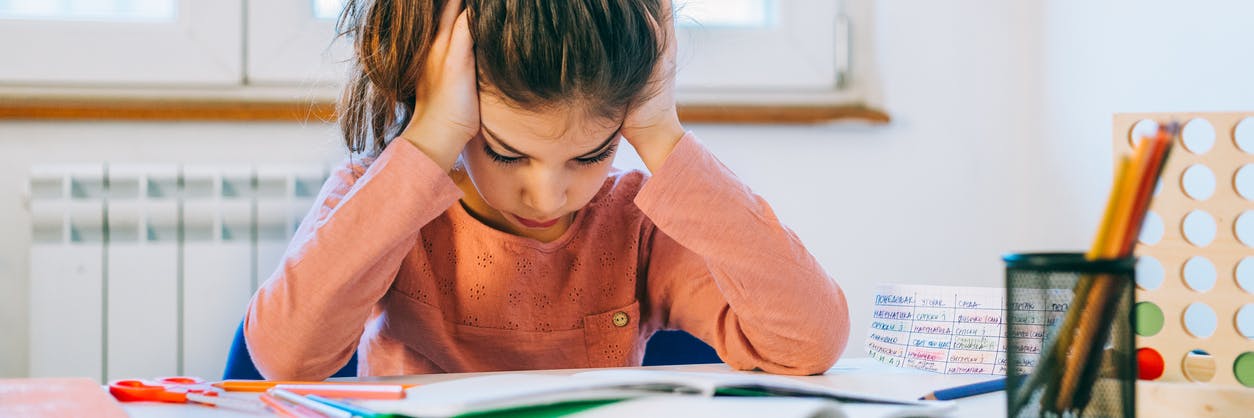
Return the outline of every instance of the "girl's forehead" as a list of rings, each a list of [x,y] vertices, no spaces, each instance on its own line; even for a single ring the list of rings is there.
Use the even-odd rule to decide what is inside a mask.
[[[595,145],[604,142],[607,136],[617,131],[622,121],[602,117],[577,103],[547,106],[533,110],[520,108],[503,102],[498,99],[485,99],[485,95],[481,95],[480,105],[481,115],[481,124],[498,140],[513,145],[523,146],[530,143],[558,142],[574,147]]]

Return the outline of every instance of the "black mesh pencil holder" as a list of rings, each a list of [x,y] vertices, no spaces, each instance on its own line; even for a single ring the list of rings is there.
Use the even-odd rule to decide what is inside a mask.
[[[1089,261],[1081,253],[1024,253],[1003,256],[1006,267],[1006,344],[1008,413],[1010,417],[1134,417],[1136,367],[1133,317],[1130,313],[1134,303],[1135,261],[1133,257]]]

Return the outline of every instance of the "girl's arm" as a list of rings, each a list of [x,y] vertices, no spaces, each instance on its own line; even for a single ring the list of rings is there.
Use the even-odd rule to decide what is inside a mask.
[[[457,201],[462,194],[446,173],[430,158],[407,140],[393,141],[363,173],[360,166],[348,165],[335,171],[323,187],[316,204],[300,225],[278,269],[257,291],[250,303],[245,321],[244,332],[250,354],[259,371],[269,380],[323,380],[342,367],[354,352],[372,309],[390,287],[407,252],[415,247],[421,228]]]
[[[850,328],[845,296],[792,232],[781,225],[766,202],[747,188],[689,134],[685,135],[636,197],[635,203],[657,227],[650,239],[647,289],[653,317],[660,318],[662,328],[681,328],[711,345],[725,362],[737,369],[760,369],[771,373],[798,374],[820,373],[830,368],[844,350]]]

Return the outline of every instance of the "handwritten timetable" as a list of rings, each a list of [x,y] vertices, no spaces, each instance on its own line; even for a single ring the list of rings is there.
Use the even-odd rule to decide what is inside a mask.
[[[1005,308],[1005,290],[1000,288],[884,284],[877,287],[870,329],[866,345],[870,356],[882,362],[901,367],[913,368],[948,374],[972,374],[1005,375],[1008,369],[1006,353],[1008,349],[1025,355],[1016,357],[1019,361],[1015,368],[1019,373],[1026,373],[1035,367],[1048,328],[1061,321],[1070,302],[1070,289],[1032,290],[1032,297],[1016,297],[1017,303],[1008,319]],[[1015,345],[1009,348],[1006,336],[1006,323],[1013,323]]]

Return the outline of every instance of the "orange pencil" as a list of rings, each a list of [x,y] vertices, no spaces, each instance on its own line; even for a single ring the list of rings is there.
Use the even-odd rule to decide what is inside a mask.
[[[273,387],[301,395],[316,395],[333,398],[368,399],[405,399],[405,388],[401,385],[348,384],[318,384],[314,385],[302,384],[280,384]]]
[[[395,384],[371,382],[336,382],[314,381],[276,381],[254,380],[226,380],[213,383],[212,386],[231,392],[264,392],[277,385],[341,385],[364,386],[373,386],[382,387],[397,386],[403,389],[407,389],[418,385],[414,384]]]
[[[1130,255],[1140,232],[1155,187],[1166,164],[1166,160],[1169,156],[1174,135],[1177,129],[1174,123],[1160,129],[1154,138],[1146,138],[1145,141],[1152,141],[1148,162],[1141,173],[1142,181],[1138,188],[1137,196],[1127,228],[1127,235],[1123,238],[1119,251],[1120,255]]]

